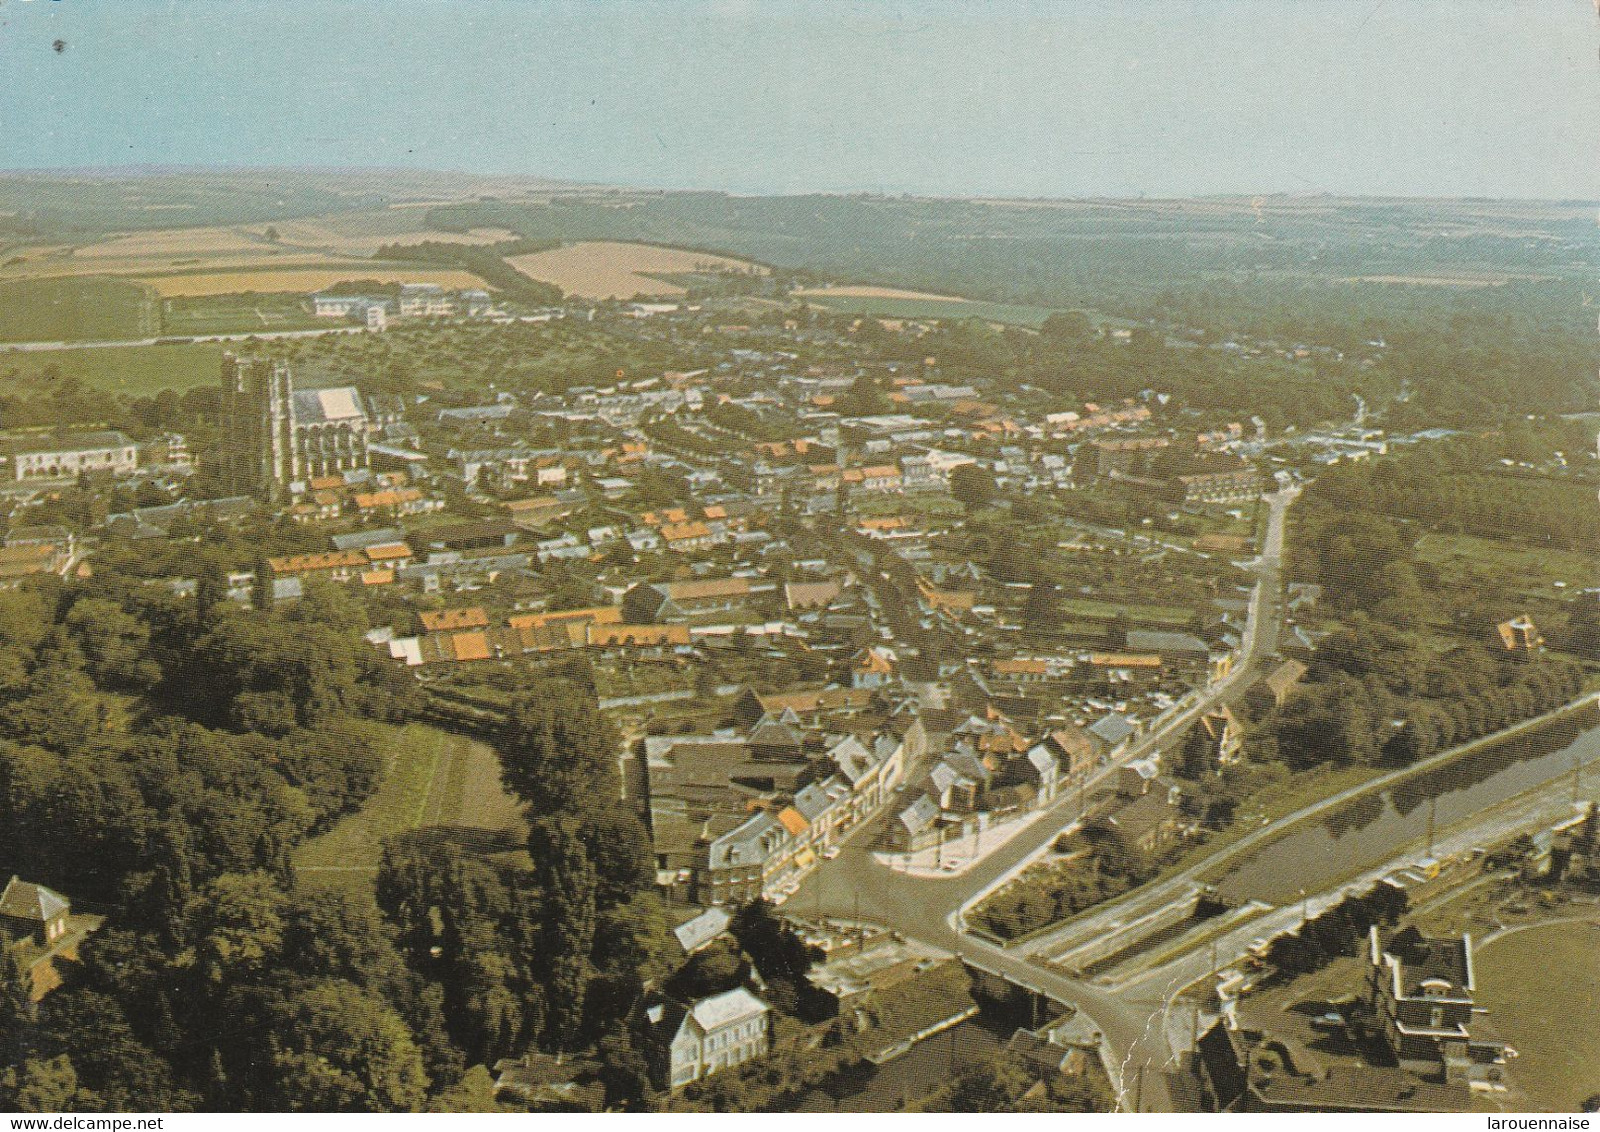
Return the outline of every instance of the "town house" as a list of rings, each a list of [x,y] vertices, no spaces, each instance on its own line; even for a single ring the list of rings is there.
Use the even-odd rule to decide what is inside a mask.
[[[767,1054],[769,1047],[769,1006],[742,986],[686,1005],[661,996],[643,1006],[647,1061],[658,1082],[673,1090]]]

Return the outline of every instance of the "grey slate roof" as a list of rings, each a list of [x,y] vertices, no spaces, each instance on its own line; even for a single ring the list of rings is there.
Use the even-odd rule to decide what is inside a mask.
[[[1209,646],[1203,641],[1189,633],[1139,630],[1130,630],[1127,634],[1127,646],[1130,651],[1141,653],[1156,653],[1204,655],[1209,654]]]
[[[932,768],[929,773],[929,780],[941,794],[953,786],[961,777],[959,772],[947,761],[941,761]]]
[[[1137,731],[1135,726],[1126,716],[1112,711],[1089,726],[1088,730],[1110,746],[1115,746],[1133,735]]]
[[[375,530],[360,531],[332,536],[330,542],[336,550],[358,550],[373,546],[392,544],[404,541],[406,532],[398,528],[384,528]]]
[[[731,990],[699,1000],[689,1008],[689,1013],[699,1027],[708,1034],[753,1017],[766,1014],[769,1009],[768,1005],[742,986]]]
[[[778,747],[799,749],[803,744],[803,737],[800,732],[788,724],[766,715],[751,732],[748,741],[752,747]]]
[[[841,772],[853,785],[865,778],[875,764],[870,751],[855,737],[851,736],[844,739],[828,751],[828,756],[838,767]]]
[[[691,953],[710,943],[726,931],[731,920],[731,915],[725,908],[713,907],[685,922],[674,929],[674,935],[686,953]]]
[[[939,807],[933,798],[925,793],[897,816],[899,821],[910,833],[918,833],[935,823],[939,814]]]
[[[0,897],[0,915],[26,920],[43,922],[68,912],[69,904],[66,899],[44,886],[22,881],[13,874]]]
[[[1036,744],[1025,753],[1023,757],[1042,775],[1047,775],[1057,767],[1057,762],[1042,743]]]
[[[712,843],[708,853],[708,864],[712,869],[749,866],[763,863],[772,852],[788,835],[781,824],[768,812],[758,814]]]
[[[794,799],[794,808],[809,822],[813,822],[830,808],[835,802],[826,789],[827,783],[812,783],[795,794]]]

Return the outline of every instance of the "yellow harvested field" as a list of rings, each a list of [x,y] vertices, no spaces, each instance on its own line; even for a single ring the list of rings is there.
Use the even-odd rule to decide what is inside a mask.
[[[474,229],[466,233],[444,232],[419,225],[416,213],[393,209],[306,218],[275,223],[280,245],[303,250],[317,250],[349,255],[372,255],[384,244],[414,244],[426,241],[479,245],[485,245],[516,238],[516,234],[505,229]],[[254,235],[264,237],[268,224],[254,224],[245,229]]]
[[[793,295],[803,297],[822,297],[827,296],[887,299],[932,300],[955,302],[970,301],[959,296],[944,295],[874,286],[845,285],[823,288],[814,288],[795,290]]]
[[[684,294],[684,287],[649,277],[646,273],[672,275],[711,271],[766,274],[768,269],[743,261],[707,253],[629,243],[587,240],[547,251],[509,258],[507,262],[528,278],[557,285],[566,293],[587,299],[627,299],[635,296],[672,297]]]
[[[223,227],[163,229],[117,236],[101,242],[76,248],[71,258],[83,260],[132,259],[176,257],[199,257],[244,253],[265,254],[271,250],[270,244],[241,230]]]
[[[203,257],[78,260],[71,258],[40,258],[0,269],[0,281],[99,275],[108,275],[131,278],[182,271],[231,272],[258,272],[266,269],[311,268],[341,268],[349,260],[316,253],[298,253],[270,257],[231,255]]]
[[[357,263],[338,269],[309,269],[305,270],[210,272],[202,274],[150,276],[135,280],[154,288],[164,298],[240,293],[313,293],[340,281],[373,280],[380,282],[435,283],[450,289],[484,289],[484,282],[468,272],[448,269],[405,269],[383,268]]]

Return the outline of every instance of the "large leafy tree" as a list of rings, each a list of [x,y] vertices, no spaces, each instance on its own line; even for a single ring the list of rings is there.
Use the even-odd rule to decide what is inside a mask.
[[[282,950],[286,897],[271,878],[263,873],[225,874],[208,885],[191,910],[190,936],[195,942],[196,959],[206,983],[216,985],[259,974],[275,962]]]
[[[547,973],[548,1017],[546,1023],[546,1042],[556,1049],[570,1049],[582,1026],[586,985],[591,973],[590,955],[594,944],[598,880],[578,823],[572,819],[540,819],[530,828],[529,845],[543,899],[543,950]]]
[[[399,1015],[379,997],[344,980],[327,979],[309,985],[290,999],[274,1033],[277,1048],[271,1058],[276,1078],[274,1101],[282,1110],[318,1112],[414,1112],[422,1109],[428,1084],[417,1043]]]
[[[601,809],[614,808],[621,794],[617,762],[618,740],[612,725],[600,712],[593,692],[568,678],[554,678],[542,682],[513,704],[499,744],[506,786],[526,801],[535,814],[559,813],[577,805]]]

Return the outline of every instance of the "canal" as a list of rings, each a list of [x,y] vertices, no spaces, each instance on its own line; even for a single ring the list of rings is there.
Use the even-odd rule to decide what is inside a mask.
[[[1576,770],[1586,798],[1600,793],[1600,773],[1590,767],[1600,762],[1600,710],[1591,702],[1573,712],[1513,736],[1487,743],[1444,765],[1412,775],[1382,791],[1358,796],[1316,820],[1307,822],[1234,863],[1216,883],[1222,897],[1233,905],[1256,899],[1279,905],[1296,899],[1302,889],[1314,892],[1336,886],[1344,877],[1381,865],[1407,844],[1424,842],[1430,817],[1439,831]]]

